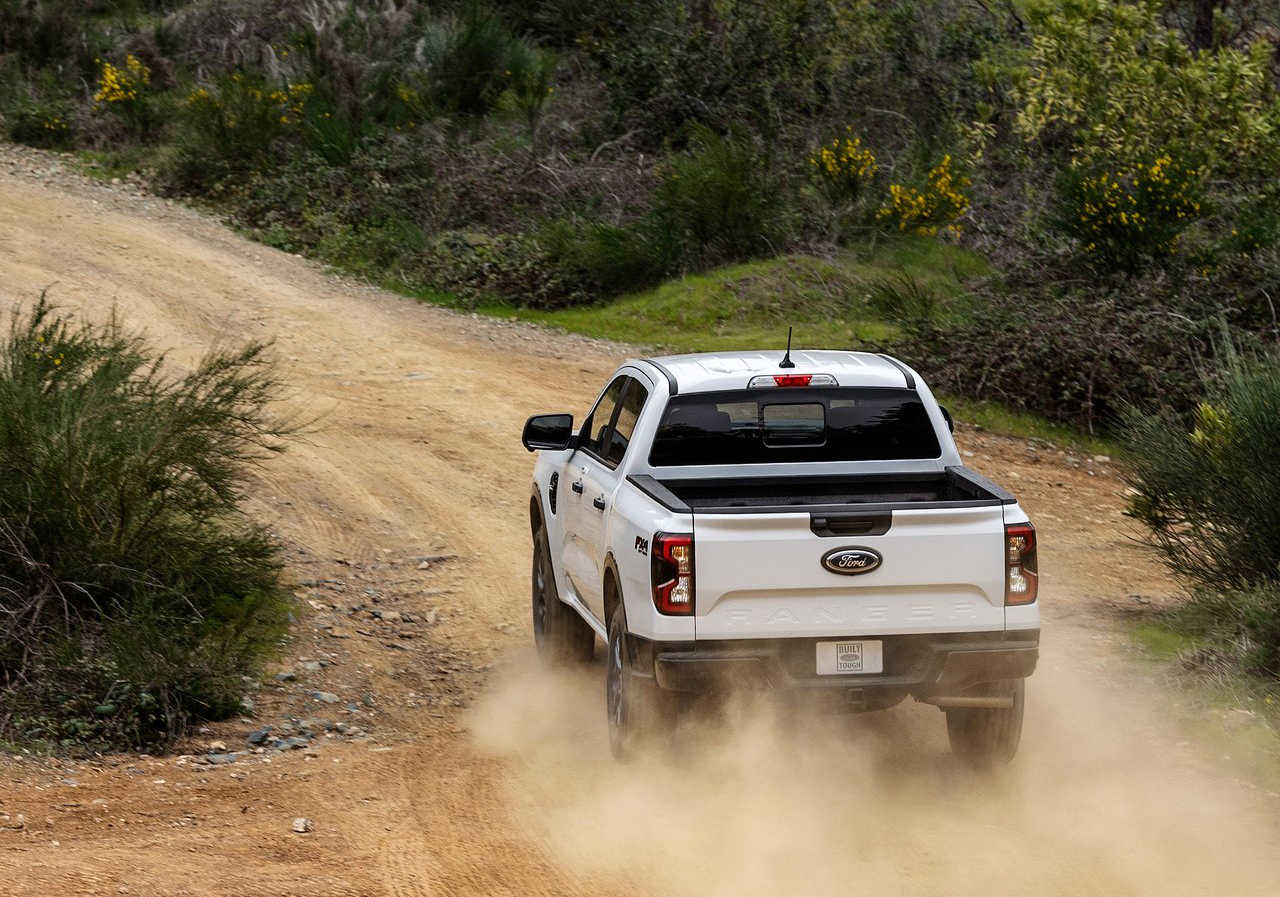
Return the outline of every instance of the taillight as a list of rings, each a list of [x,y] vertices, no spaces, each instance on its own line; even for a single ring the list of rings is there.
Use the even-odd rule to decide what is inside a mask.
[[[688,615],[694,612],[694,581],[693,536],[688,534],[673,534],[657,533],[653,539],[651,557],[651,574],[654,605],[661,614]]]
[[[1024,605],[1036,602],[1038,587],[1038,578],[1035,527],[1029,523],[1006,525],[1006,592],[1005,605]]]

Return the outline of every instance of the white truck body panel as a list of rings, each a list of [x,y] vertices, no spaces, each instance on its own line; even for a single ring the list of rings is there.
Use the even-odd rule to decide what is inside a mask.
[[[695,634],[697,639],[807,637],[990,631],[1004,628],[1003,508],[995,507],[893,511],[890,531],[882,535],[818,537],[810,528],[810,514],[696,514],[694,521],[696,580]],[[867,573],[851,576],[830,572],[820,564],[827,551],[848,546],[872,548],[883,557],[880,566]]]

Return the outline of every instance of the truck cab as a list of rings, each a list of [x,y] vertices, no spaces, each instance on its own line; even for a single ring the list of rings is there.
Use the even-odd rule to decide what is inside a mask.
[[[1012,495],[963,465],[952,436],[950,418],[915,371],[890,356],[856,352],[798,351],[785,356],[756,352],[695,354],[630,360],[619,367],[579,425],[570,414],[536,415],[526,425],[523,444],[537,455],[529,507],[533,538],[533,629],[540,653],[551,663],[589,660],[597,635],[608,644],[606,705],[612,746],[620,756],[670,727],[682,696],[738,688],[769,689],[854,710],[882,709],[909,697],[945,710],[953,749],[972,763],[1011,760],[1020,738],[1025,686],[1038,658],[1039,618],[1035,529]]]

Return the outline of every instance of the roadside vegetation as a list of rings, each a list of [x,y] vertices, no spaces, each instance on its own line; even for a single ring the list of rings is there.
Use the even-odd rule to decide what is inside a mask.
[[[1188,665],[1221,675],[1239,670],[1267,679],[1280,679],[1280,472],[1275,464],[1280,452],[1280,365],[1275,358],[1231,353],[1220,374],[1207,387],[1207,397],[1196,407],[1190,428],[1166,410],[1156,412],[1130,411],[1124,432],[1130,468],[1130,514],[1149,529],[1154,546],[1174,574],[1188,586],[1190,600],[1160,621],[1167,637],[1148,630],[1146,640],[1177,652]]]
[[[14,312],[0,351],[0,738],[62,750],[163,747],[193,720],[220,719],[239,710],[246,679],[283,633],[289,607],[278,580],[280,563],[276,541],[240,511],[249,467],[279,448],[289,426],[273,419],[266,406],[279,387],[260,344],[209,355],[187,374],[170,373],[160,357],[116,319],[100,326],[79,323],[42,299]]]
[[[1278,526],[1250,497],[1272,494],[1276,448],[1254,416],[1275,375],[1280,287],[1280,6],[1270,0],[877,1],[637,0],[617,3],[335,0],[267,4],[237,0],[27,0],[0,8],[0,127],[11,140],[78,153],[88,169],[112,177],[138,172],[156,189],[209,206],[247,234],[423,299],[676,350],[778,346],[790,324],[803,344],[888,350],[909,359],[964,413],[1128,442],[1138,496],[1134,511],[1196,595],[1187,614],[1218,622],[1200,635],[1255,671],[1276,674],[1278,546],[1258,539]],[[1255,566],[1242,571],[1233,555],[1245,536]],[[1209,557],[1177,554],[1193,543]]]
[[[1280,119],[1273,3],[1221,4],[1206,0],[1084,0],[979,4],[950,0],[874,3],[647,0],[615,4],[332,0],[262,4],[236,0],[30,0],[0,11],[0,120],[11,140],[85,152],[90,167],[112,176],[140,170],[156,188],[206,203],[261,241],[307,254],[418,297],[674,346],[673,317],[714,327],[705,344],[775,345],[786,321],[824,343],[891,349],[913,360],[947,393],[1028,411],[1096,433],[1113,430],[1126,403],[1162,404],[1189,416],[1200,401],[1200,371],[1229,343],[1253,349],[1277,340]]]

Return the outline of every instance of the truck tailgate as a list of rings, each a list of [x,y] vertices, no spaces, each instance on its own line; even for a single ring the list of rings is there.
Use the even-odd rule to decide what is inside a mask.
[[[810,513],[694,513],[695,639],[726,639],[843,636],[1004,629],[1004,508],[997,506],[892,510],[887,530],[879,534],[833,535],[819,523],[815,526]],[[830,571],[822,562],[828,552],[846,547],[871,549],[883,558],[877,568],[853,576]]]

